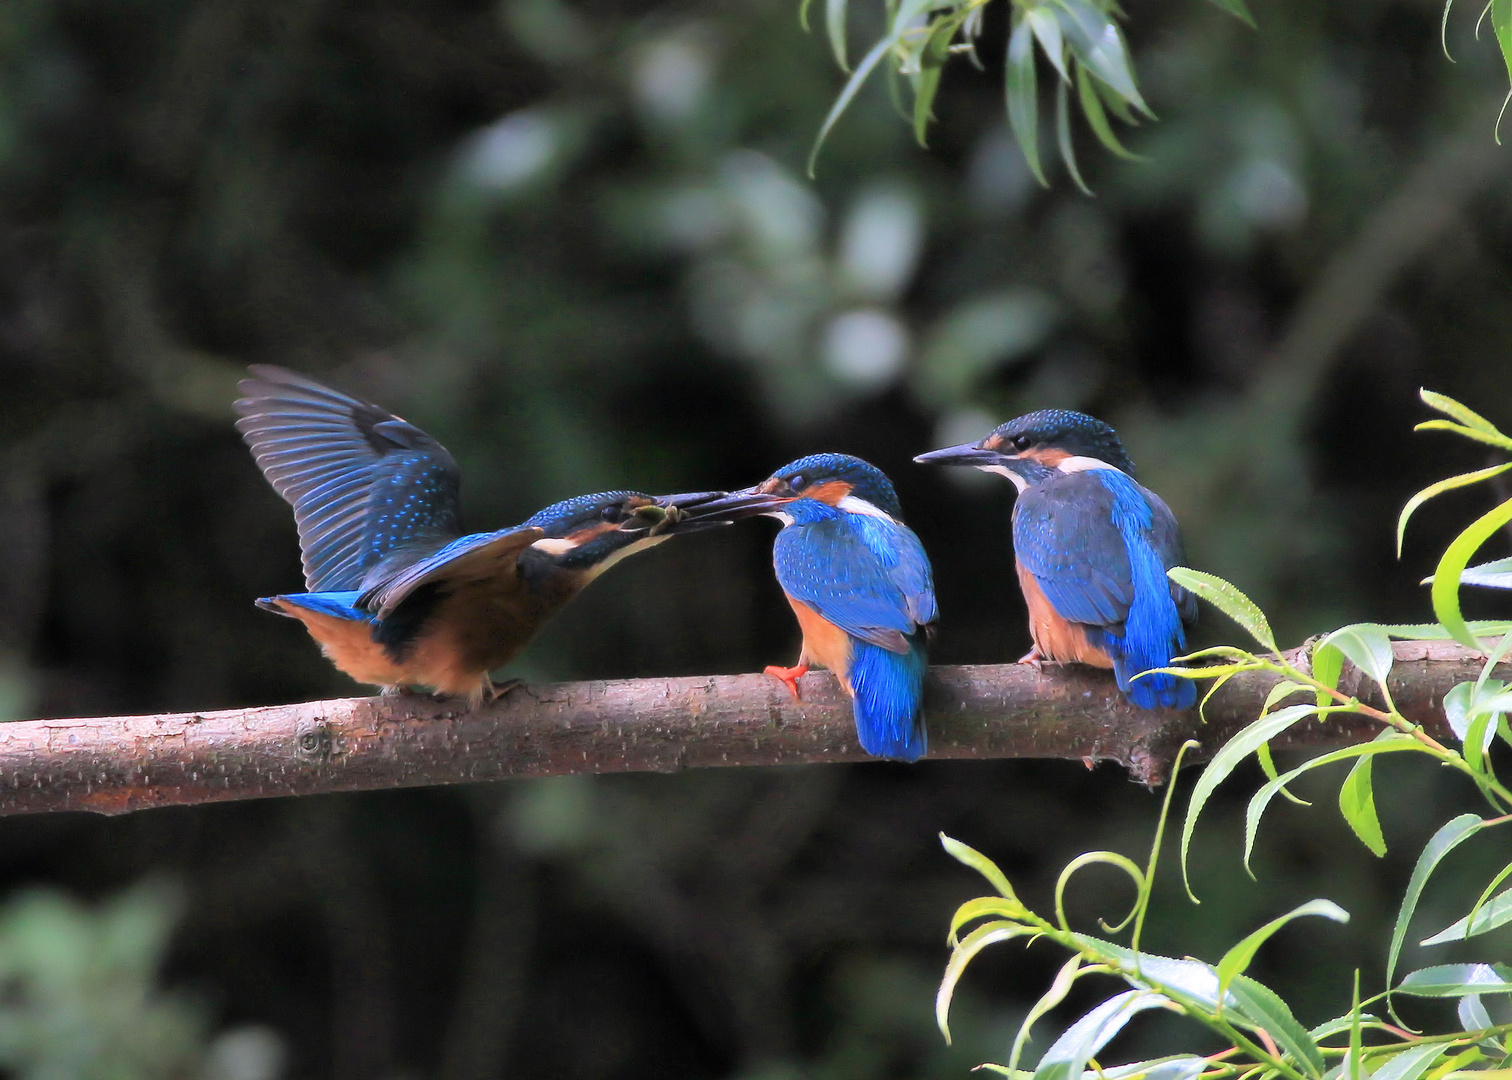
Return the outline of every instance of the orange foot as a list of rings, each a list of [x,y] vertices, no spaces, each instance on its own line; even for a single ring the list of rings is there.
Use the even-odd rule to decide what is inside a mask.
[[[1043,672],[1043,667],[1045,660],[1044,655],[1036,644],[1033,648],[1016,662],[1019,664],[1033,667],[1038,672]]]
[[[795,701],[801,700],[797,684],[797,680],[809,672],[809,665],[801,663],[796,666],[788,668],[777,666],[767,666],[764,670],[764,674],[774,677],[787,686]]]

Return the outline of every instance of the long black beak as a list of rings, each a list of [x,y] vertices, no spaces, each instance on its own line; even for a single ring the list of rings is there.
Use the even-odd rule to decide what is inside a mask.
[[[707,492],[663,497],[659,502],[680,507],[684,518],[675,527],[677,531],[684,532],[728,524],[764,513],[789,500],[782,497],[760,492],[753,487],[734,492]]]
[[[670,509],[675,507],[677,520],[666,531],[685,533],[731,524],[735,521],[761,511],[746,511],[752,502],[753,496],[749,489],[743,492],[730,493],[721,491],[684,493],[657,497],[658,504]],[[754,496],[765,501],[769,496]]]
[[[1002,465],[1008,456],[993,450],[986,450],[974,443],[967,443],[935,450],[916,456],[913,460],[917,463],[956,466]]]

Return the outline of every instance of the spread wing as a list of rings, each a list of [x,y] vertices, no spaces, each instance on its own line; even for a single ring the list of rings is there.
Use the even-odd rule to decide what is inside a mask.
[[[1114,520],[1116,495],[1104,485],[1093,470],[1068,474],[1020,495],[1013,513],[1013,536],[1015,555],[1020,565],[1033,576],[1056,613],[1069,621],[1096,626],[1111,626],[1125,621],[1134,596],[1131,569],[1125,540]]]
[[[281,368],[255,364],[251,377],[239,383],[243,397],[234,404],[242,418],[236,423],[270,484],[295,510],[307,586],[311,592],[351,590],[383,555],[422,539],[449,539],[460,534],[460,479],[457,466],[446,449],[420,429],[378,407]]]
[[[787,594],[815,609],[822,617],[857,638],[901,654],[910,650],[906,638],[938,619],[929,561],[916,535],[904,525],[865,515],[851,515],[783,529],[773,547],[777,579]]]
[[[399,605],[420,586],[442,581],[450,585],[493,578],[513,579],[518,556],[545,533],[538,527],[521,527],[471,535],[453,541],[427,557],[402,565],[386,575],[381,564],[377,569],[377,581],[364,582],[365,589],[356,605],[381,619],[389,617]]]

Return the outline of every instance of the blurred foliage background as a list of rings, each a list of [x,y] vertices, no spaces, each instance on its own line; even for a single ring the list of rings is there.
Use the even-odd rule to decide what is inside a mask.
[[[213,708],[351,694],[295,624],[254,611],[250,599],[299,584],[292,517],[262,481],[230,426],[234,383],[246,362],[284,363],[383,402],[441,437],[463,464],[470,525],[495,528],[576,492],[739,487],[803,452],[849,450],[887,469],[935,562],[943,617],[938,662],[1002,662],[1029,644],[1007,549],[1008,485],[911,466],[909,457],[1035,407],[1076,406],[1110,419],[1185,526],[1192,563],[1234,581],[1267,607],[1287,643],[1348,620],[1418,621],[1428,614],[1420,577],[1484,494],[1451,494],[1415,522],[1403,562],[1393,561],[1391,527],[1404,497],[1437,477],[1485,463],[1460,440],[1410,435],[1419,384],[1454,395],[1503,425],[1512,419],[1512,184],[1491,128],[1506,76],[1468,8],[1454,13],[1441,55],[1436,0],[1255,0],[1256,31],[1199,0],[1130,0],[1127,30],[1154,121],[1125,134],[1146,163],[1118,161],[1078,131],[1090,199],[1055,173],[1041,190],[1006,128],[1000,75],[1007,14],[987,8],[981,71],[947,67],[926,152],[875,79],[828,139],[813,183],[802,174],[812,139],[842,82],[822,35],[802,34],[792,0],[195,0],[8,0],[0,11],[0,711],[11,718]],[[1057,957],[1003,953],[980,962],[956,1000],[954,1049],[943,1048],[929,1014],[950,910],[979,886],[937,848],[940,829],[992,855],[1041,904],[1065,860],[1090,847],[1144,850],[1157,800],[1109,767],[1000,761],[593,778],[156,811],[117,820],[56,816],[0,821],[0,1071],[20,1077],[824,1078],[949,1077],[997,1059]],[[1148,947],[1206,956],[1301,899],[1326,894],[1355,913],[1348,928],[1298,925],[1257,974],[1284,989],[1304,1019],[1343,1012],[1353,965],[1380,980],[1381,931],[1415,850],[1465,793],[1383,760],[1388,858],[1375,861],[1325,809],[1288,808],[1262,831],[1258,886],[1239,873],[1237,807],[1218,808],[1197,838],[1199,908],[1171,893]],[[798,635],[768,570],[769,532],[753,525],[664,546],[609,575],[545,631],[512,672],[532,679],[741,671],[792,658]],[[1433,930],[1460,915],[1475,865],[1447,874]],[[852,5],[853,45],[876,39],[882,15]],[[1159,1044],[1171,1034],[1154,1021],[1124,1039]]]

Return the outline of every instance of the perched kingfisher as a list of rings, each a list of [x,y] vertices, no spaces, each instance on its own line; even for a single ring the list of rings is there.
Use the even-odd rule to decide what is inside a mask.
[[[1066,410],[1040,410],[1002,424],[981,441],[932,451],[914,458],[919,463],[971,466],[1008,477],[1018,492],[1013,515],[1013,541],[1018,578],[1028,607],[1033,648],[1020,663],[1078,662],[1114,671],[1119,688],[1140,708],[1188,708],[1196,702],[1193,682],[1168,675],[1135,676],[1150,669],[1165,667],[1185,649],[1185,632],[1197,619],[1196,597],[1167,578],[1165,571],[1183,561],[1179,526],[1164,501],[1134,480],[1134,466],[1113,428],[1087,414]]]
[[[778,470],[765,482],[731,495],[714,507],[730,519],[765,514],[783,522],[772,551],[776,576],[799,622],[803,644],[797,666],[765,668],[798,697],[797,679],[817,663],[833,672],[851,699],[860,745],[870,754],[915,762],[928,750],[922,707],[928,641],[938,617],[930,563],[918,537],[901,521],[902,511],[892,484],[880,470],[854,456],[826,453],[802,458]]]
[[[256,365],[239,385],[238,426],[270,484],[294,508],[308,592],[261,598],[258,607],[300,620],[336,667],[359,682],[381,685],[387,694],[414,686],[469,698],[474,705],[498,694],[488,674],[515,657],[545,621],[611,565],[672,535],[727,521],[703,512],[725,493],[705,492],[659,497],[624,490],[582,496],[549,506],[518,526],[491,532],[462,535],[459,469],[445,448],[421,429],[384,410],[280,367]]]

